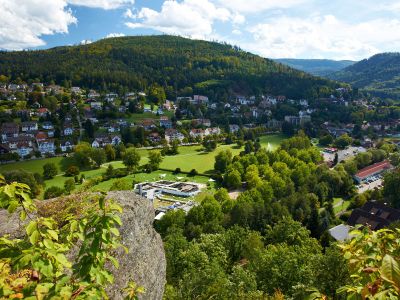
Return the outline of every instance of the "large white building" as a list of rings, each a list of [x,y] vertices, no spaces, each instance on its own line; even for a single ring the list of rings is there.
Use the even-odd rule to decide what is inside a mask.
[[[182,197],[189,197],[197,195],[201,190],[200,185],[195,183],[179,182],[172,181],[162,180],[161,181],[140,183],[135,185],[135,191],[140,195],[150,200],[154,200],[155,196],[162,194],[167,194]]]

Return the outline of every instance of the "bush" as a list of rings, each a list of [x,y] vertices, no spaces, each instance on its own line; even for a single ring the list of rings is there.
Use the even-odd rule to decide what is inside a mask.
[[[173,173],[173,174],[177,174],[181,173],[181,169],[180,168],[176,168],[174,172]]]
[[[61,196],[63,194],[64,190],[61,188],[56,186],[52,186],[47,189],[46,190],[44,194],[44,199],[49,199]]]
[[[43,177],[46,179],[51,179],[55,177],[57,175],[58,171],[56,165],[53,163],[45,163],[47,164],[43,165]]]
[[[189,173],[189,176],[193,177],[194,176],[198,175],[198,173],[196,169],[192,169]]]
[[[71,177],[79,175],[80,171],[78,167],[76,166],[72,166],[68,167],[68,168],[65,173],[65,176],[70,177]]]

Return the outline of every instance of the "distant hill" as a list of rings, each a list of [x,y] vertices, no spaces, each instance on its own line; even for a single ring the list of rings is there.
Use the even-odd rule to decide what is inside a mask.
[[[225,99],[234,93],[251,94],[267,93],[295,98],[325,96],[341,84],[326,79],[318,78],[275,62],[247,52],[226,44],[188,39],[174,36],[160,35],[162,36],[135,36],[104,39],[91,44],[54,48],[46,50],[30,51],[0,52],[0,73],[15,79],[62,82],[75,86],[121,92],[133,89],[146,90],[154,86],[163,87],[168,98],[172,99],[177,95],[188,95],[194,93],[205,94],[216,99]]]
[[[400,53],[384,53],[375,55],[368,59],[363,60],[336,73],[329,75],[331,79],[347,82],[358,88],[380,97],[390,98],[400,100]]]
[[[325,76],[332,73],[339,71],[355,63],[355,61],[345,60],[335,61],[337,60],[319,59],[274,59],[278,62],[299,70],[318,76]]]

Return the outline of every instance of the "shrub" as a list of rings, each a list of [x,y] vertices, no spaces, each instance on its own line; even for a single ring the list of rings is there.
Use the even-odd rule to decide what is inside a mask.
[[[44,194],[44,199],[49,199],[61,196],[63,194],[64,190],[61,188],[56,186],[52,186],[47,189],[46,190]]]
[[[174,172],[173,173],[173,174],[177,174],[181,173],[181,169],[179,168],[180,167],[176,168]]]
[[[45,163],[47,164],[43,165],[43,177],[46,179],[51,179],[55,177],[57,175],[58,171],[56,165],[53,163]]]
[[[79,175],[80,171],[78,167],[76,166],[72,166],[68,167],[68,168],[65,173],[65,176],[70,177],[74,176]]]
[[[196,169],[192,169],[189,173],[189,176],[193,176],[191,177],[198,175],[198,173]]]

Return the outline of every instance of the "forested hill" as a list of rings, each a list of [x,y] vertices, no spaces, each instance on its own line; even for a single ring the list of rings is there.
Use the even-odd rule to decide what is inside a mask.
[[[333,79],[350,83],[356,87],[367,91],[376,96],[392,98],[399,100],[400,98],[400,53],[382,53],[371,57],[371,58],[363,60],[357,63],[329,76]]]
[[[322,96],[330,93],[332,89],[337,87],[338,83],[315,77],[267,59],[243,51],[230,45],[163,35],[164,36],[144,36],[124,37],[104,39],[88,45],[61,47],[46,50],[7,52],[0,52],[0,74],[7,75],[13,79],[34,80],[67,84],[77,86],[122,92],[133,89],[147,90],[151,86],[156,84],[164,87],[168,98],[174,99],[176,92],[180,95],[199,93],[222,99],[233,93],[250,94],[268,93],[296,98]]]
[[[342,60],[338,61],[336,60],[320,59],[274,59],[276,61],[289,66],[296,69],[318,76],[325,76],[332,73],[339,71],[355,63],[355,61],[346,60]]]

